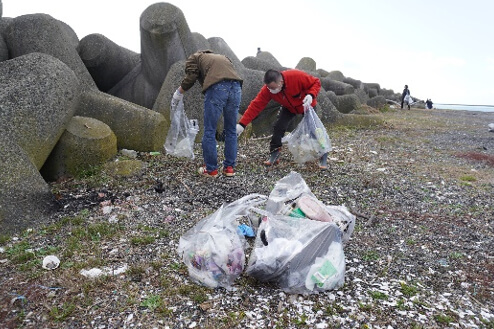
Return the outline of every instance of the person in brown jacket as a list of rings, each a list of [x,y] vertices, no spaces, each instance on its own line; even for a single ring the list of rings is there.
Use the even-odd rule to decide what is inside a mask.
[[[199,168],[199,174],[209,177],[218,177],[218,170],[216,140],[216,130],[218,121],[222,113],[224,119],[225,141],[223,171],[224,176],[234,176],[234,170],[237,154],[237,143],[236,124],[241,98],[241,87],[243,81],[235,70],[230,59],[223,55],[214,53],[210,50],[204,50],[195,53],[188,57],[185,64],[185,71],[186,75],[181,84],[172,97],[172,106],[182,100],[183,94],[193,86],[196,81],[200,83],[204,96],[204,132],[202,140],[203,155],[205,164]]]

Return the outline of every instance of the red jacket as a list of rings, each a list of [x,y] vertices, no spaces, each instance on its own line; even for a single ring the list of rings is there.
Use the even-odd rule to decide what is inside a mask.
[[[316,99],[321,87],[321,84],[319,78],[314,77],[302,71],[294,69],[291,69],[281,72],[284,82],[282,90],[276,94],[272,94],[265,84],[261,89],[254,100],[252,100],[239,122],[242,126],[246,126],[259,115],[259,114],[266,106],[270,100],[274,100],[294,114],[300,114],[304,113],[303,100],[307,94],[313,95],[312,108],[318,103]]]

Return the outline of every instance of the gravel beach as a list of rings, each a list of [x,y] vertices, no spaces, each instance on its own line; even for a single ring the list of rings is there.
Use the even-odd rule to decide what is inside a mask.
[[[47,224],[12,236],[2,236],[0,242],[0,328],[376,328],[494,328],[494,133],[488,131],[488,124],[494,122],[494,113],[441,110],[411,109],[374,114],[380,124],[362,127],[327,127],[334,150],[329,155],[328,170],[321,171],[314,162],[301,166],[294,163],[289,152],[283,151],[280,164],[267,170],[262,163],[266,158],[270,138],[240,138],[235,177],[200,178],[196,170],[202,163],[200,144],[195,144],[195,160],[175,158],[165,154],[142,153],[122,155],[102,168],[86,173],[80,178],[53,183],[52,188],[60,207]],[[311,295],[289,295],[274,284],[261,283],[243,274],[235,283],[232,290],[207,288],[192,282],[177,250],[180,237],[200,220],[214,212],[224,203],[230,203],[252,193],[269,195],[275,184],[292,171],[301,174],[314,195],[326,205],[345,205],[356,217],[355,229],[344,249],[346,264],[345,282],[342,288]],[[51,271],[41,265],[47,255],[56,255],[61,264]],[[92,268],[108,274],[93,278],[82,275]],[[224,146],[220,143],[218,149],[220,155]]]

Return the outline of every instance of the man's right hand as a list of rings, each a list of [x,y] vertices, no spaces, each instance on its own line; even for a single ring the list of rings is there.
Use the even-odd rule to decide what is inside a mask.
[[[179,102],[183,99],[183,94],[177,89],[174,94],[173,94],[171,103],[172,107],[173,107],[177,106]]]
[[[238,138],[244,130],[244,127],[242,125],[238,124],[236,126],[236,132]]]

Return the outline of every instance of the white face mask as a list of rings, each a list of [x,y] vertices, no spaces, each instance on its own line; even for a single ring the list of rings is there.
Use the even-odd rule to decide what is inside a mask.
[[[278,87],[280,88],[272,89],[268,88],[268,89],[272,94],[276,94],[280,92],[282,88],[283,87]]]

